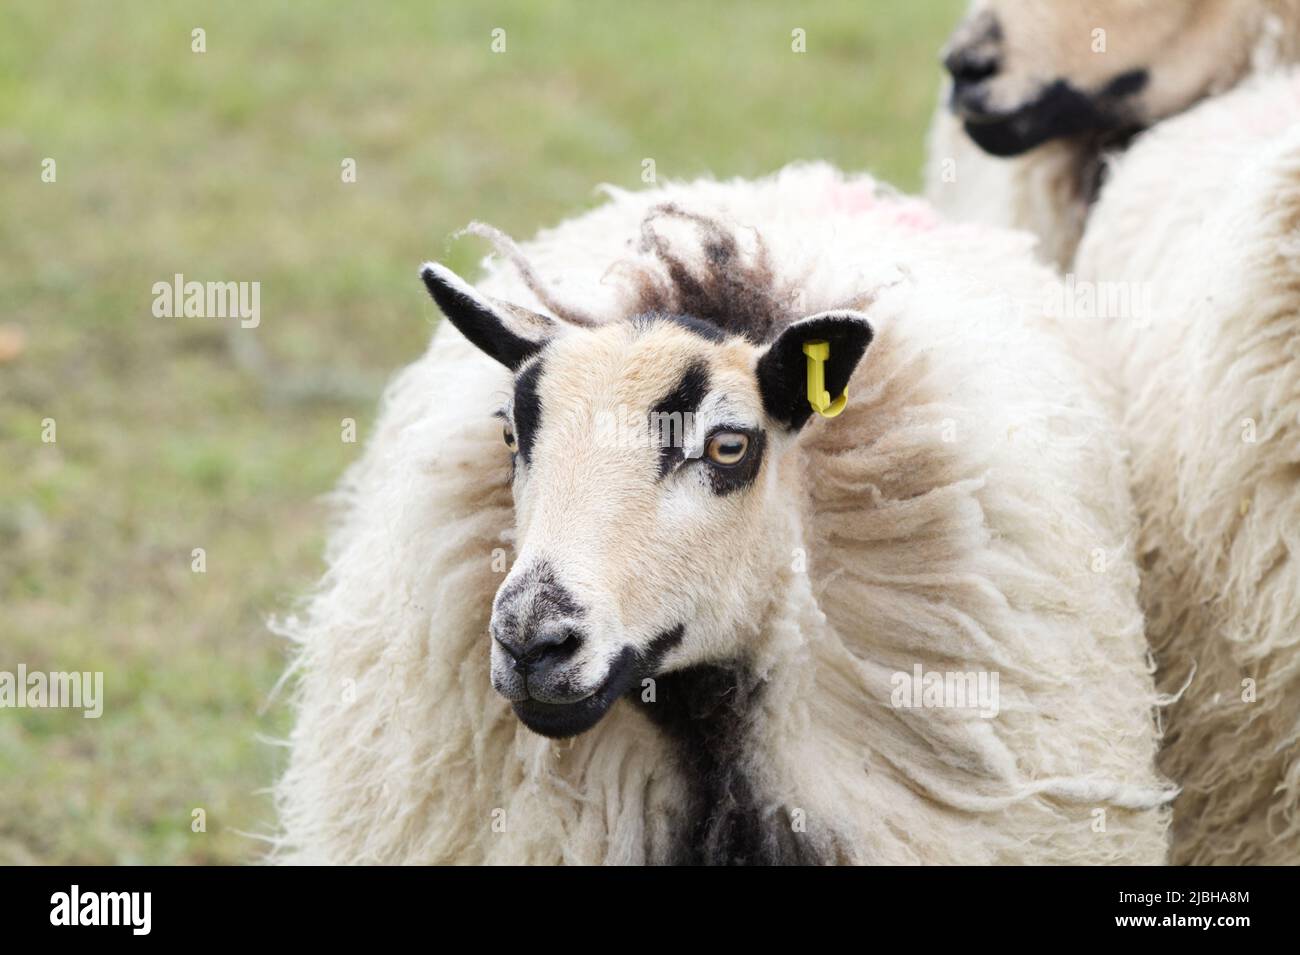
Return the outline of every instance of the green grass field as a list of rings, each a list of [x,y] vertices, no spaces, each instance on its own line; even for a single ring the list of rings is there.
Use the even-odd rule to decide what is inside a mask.
[[[265,741],[286,734],[290,714],[270,696],[287,656],[264,622],[289,608],[320,572],[326,513],[319,498],[361,450],[385,378],[424,349],[436,314],[415,276],[419,262],[436,256],[469,273],[486,250],[480,240],[449,237],[472,218],[484,219],[520,236],[594,205],[597,182],[639,187],[644,159],[654,159],[659,178],[764,174],[798,158],[823,158],[916,189],[925,129],[940,77],[935,55],[963,0],[793,3],[679,0],[631,3],[87,3],[9,3],[0,39],[0,337],[0,427],[0,670],[103,670],[106,701],[98,721],[69,710],[0,709],[0,863],[197,863],[255,861],[273,817],[266,791],[284,751]],[[261,282],[261,325],[241,330],[236,319],[153,317],[151,286],[180,272],[188,279]],[[340,440],[340,419],[356,419],[359,443]],[[191,832],[193,809],[206,810],[207,832]],[[191,572],[191,552],[205,549],[206,573]],[[193,28],[205,30],[206,53],[191,52]],[[793,29],[806,30],[806,53],[791,51]],[[356,182],[342,182],[341,163],[356,160]],[[506,52],[491,51],[493,29],[505,30]],[[43,421],[54,419],[57,441],[42,442]],[[44,159],[55,159],[55,182],[42,181]]]

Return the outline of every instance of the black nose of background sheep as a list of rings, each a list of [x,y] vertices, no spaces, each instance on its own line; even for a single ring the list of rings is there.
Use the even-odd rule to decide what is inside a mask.
[[[994,75],[998,69],[997,57],[982,44],[975,47],[965,47],[953,50],[943,59],[944,66],[958,85],[975,85]]]
[[[985,81],[996,75],[1001,67],[1002,32],[998,21],[990,15],[983,14],[961,25],[951,39],[943,57],[943,65],[953,79],[951,106],[958,113],[968,117],[975,117],[987,111]]]
[[[988,112],[987,91],[984,81],[996,74],[998,70],[997,58],[988,53],[985,47],[955,49],[945,57],[944,64],[953,78],[950,104],[955,112],[967,119],[977,118]]]

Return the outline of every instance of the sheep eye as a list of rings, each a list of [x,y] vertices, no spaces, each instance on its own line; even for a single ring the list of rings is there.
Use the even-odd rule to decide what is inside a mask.
[[[720,465],[729,466],[737,464],[744,459],[749,447],[749,436],[739,432],[720,432],[709,439],[706,448],[706,456],[713,462]]]
[[[510,425],[507,424],[503,426],[503,438],[506,445],[512,453],[517,451],[516,437]]]

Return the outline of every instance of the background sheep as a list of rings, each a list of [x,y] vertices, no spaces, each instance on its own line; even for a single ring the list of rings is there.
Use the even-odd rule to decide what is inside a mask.
[[[1150,313],[1107,322],[1103,358],[1116,370],[1142,528],[1143,593],[1164,692],[1186,691],[1167,713],[1162,767],[1184,790],[1176,803],[1172,860],[1191,863],[1300,863],[1300,433],[1300,76],[1292,74],[1245,86],[1146,133],[1120,161],[1090,219],[1077,261],[1078,280],[1093,283],[1137,281],[1150,288]]]
[[[493,264],[476,292],[527,309],[609,324],[653,307],[727,316],[729,302],[755,302],[758,313],[791,316],[857,306],[876,330],[839,419],[810,421],[767,479],[768,532],[756,539],[763,578],[730,581],[725,549],[710,557],[720,600],[731,586],[773,595],[741,637],[766,693],[730,762],[757,784],[754,809],[784,857],[853,862],[1162,862],[1169,790],[1153,770],[1156,733],[1130,544],[1135,528],[1114,430],[1079,365],[1045,326],[1044,305],[1056,286],[1016,234],[939,226],[928,207],[813,165],[755,183],[700,182],[632,194],[614,190],[605,206],[544,233],[524,247],[529,269]],[[297,642],[298,717],[289,767],[278,788],[286,860],[367,862],[643,862],[679,858],[693,772],[680,749],[629,701],[618,702],[591,730],[559,744],[525,729],[489,683],[489,616],[512,538],[511,463],[492,411],[509,392],[509,374],[444,324],[425,356],[393,381],[377,433],[341,488],[342,520],[329,545],[329,571],[304,615],[286,627]],[[958,709],[901,709],[891,704],[892,676],[924,669],[1000,673],[1000,713],[992,720]],[[703,347],[663,329],[663,348]],[[616,335],[606,326],[572,335]]]
[[[953,78],[933,121],[927,167],[927,195],[941,211],[954,219],[1023,228],[1040,237],[1039,256],[1063,269],[1070,263],[1101,180],[1105,154],[1123,148],[1133,134],[1256,75],[1300,59],[1300,0],[1054,0],[1029,4],[1018,0],[974,0],[968,17],[954,33],[945,52],[945,64]]]
[[[1188,792],[1180,799],[1173,853],[1175,861],[1300,861],[1296,835],[1295,710],[1284,703],[1293,681],[1297,589],[1282,532],[1269,521],[1289,517],[1296,372],[1277,360],[1296,307],[1291,205],[1296,93],[1292,79],[1267,80],[1300,51],[1300,4],[1270,2],[1048,5],[976,4],[950,43],[946,62],[955,79],[949,100],[966,125],[943,110],[935,122],[928,175],[934,200],[955,217],[1018,225],[1039,234],[1045,259],[1068,266],[1087,222],[1086,240],[1071,280],[1098,294],[1128,284],[1150,298],[1099,335],[1094,325],[1061,328],[1100,367],[1119,369],[1112,386],[1135,458],[1135,491],[1143,518],[1144,594],[1165,691],[1176,694],[1196,667],[1188,692],[1170,713],[1164,767]],[[1094,210],[1103,154],[1153,122],[1132,148],[1142,159],[1119,159]],[[1242,701],[1244,678],[1258,681],[1269,693],[1248,706]],[[1208,95],[1185,119],[1163,119]],[[1092,56],[1088,36],[1106,49]],[[1215,97],[1245,79],[1240,92]]]

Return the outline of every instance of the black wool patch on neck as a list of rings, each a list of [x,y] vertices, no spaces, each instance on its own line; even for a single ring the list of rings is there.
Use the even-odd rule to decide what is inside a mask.
[[[655,677],[655,700],[651,703],[634,693],[634,702],[671,741],[689,794],[671,863],[689,865],[737,865],[818,864],[820,860],[813,845],[793,830],[786,812],[772,809],[760,794],[748,760],[752,723],[756,717],[755,704],[763,688],[743,664],[700,665]]]

